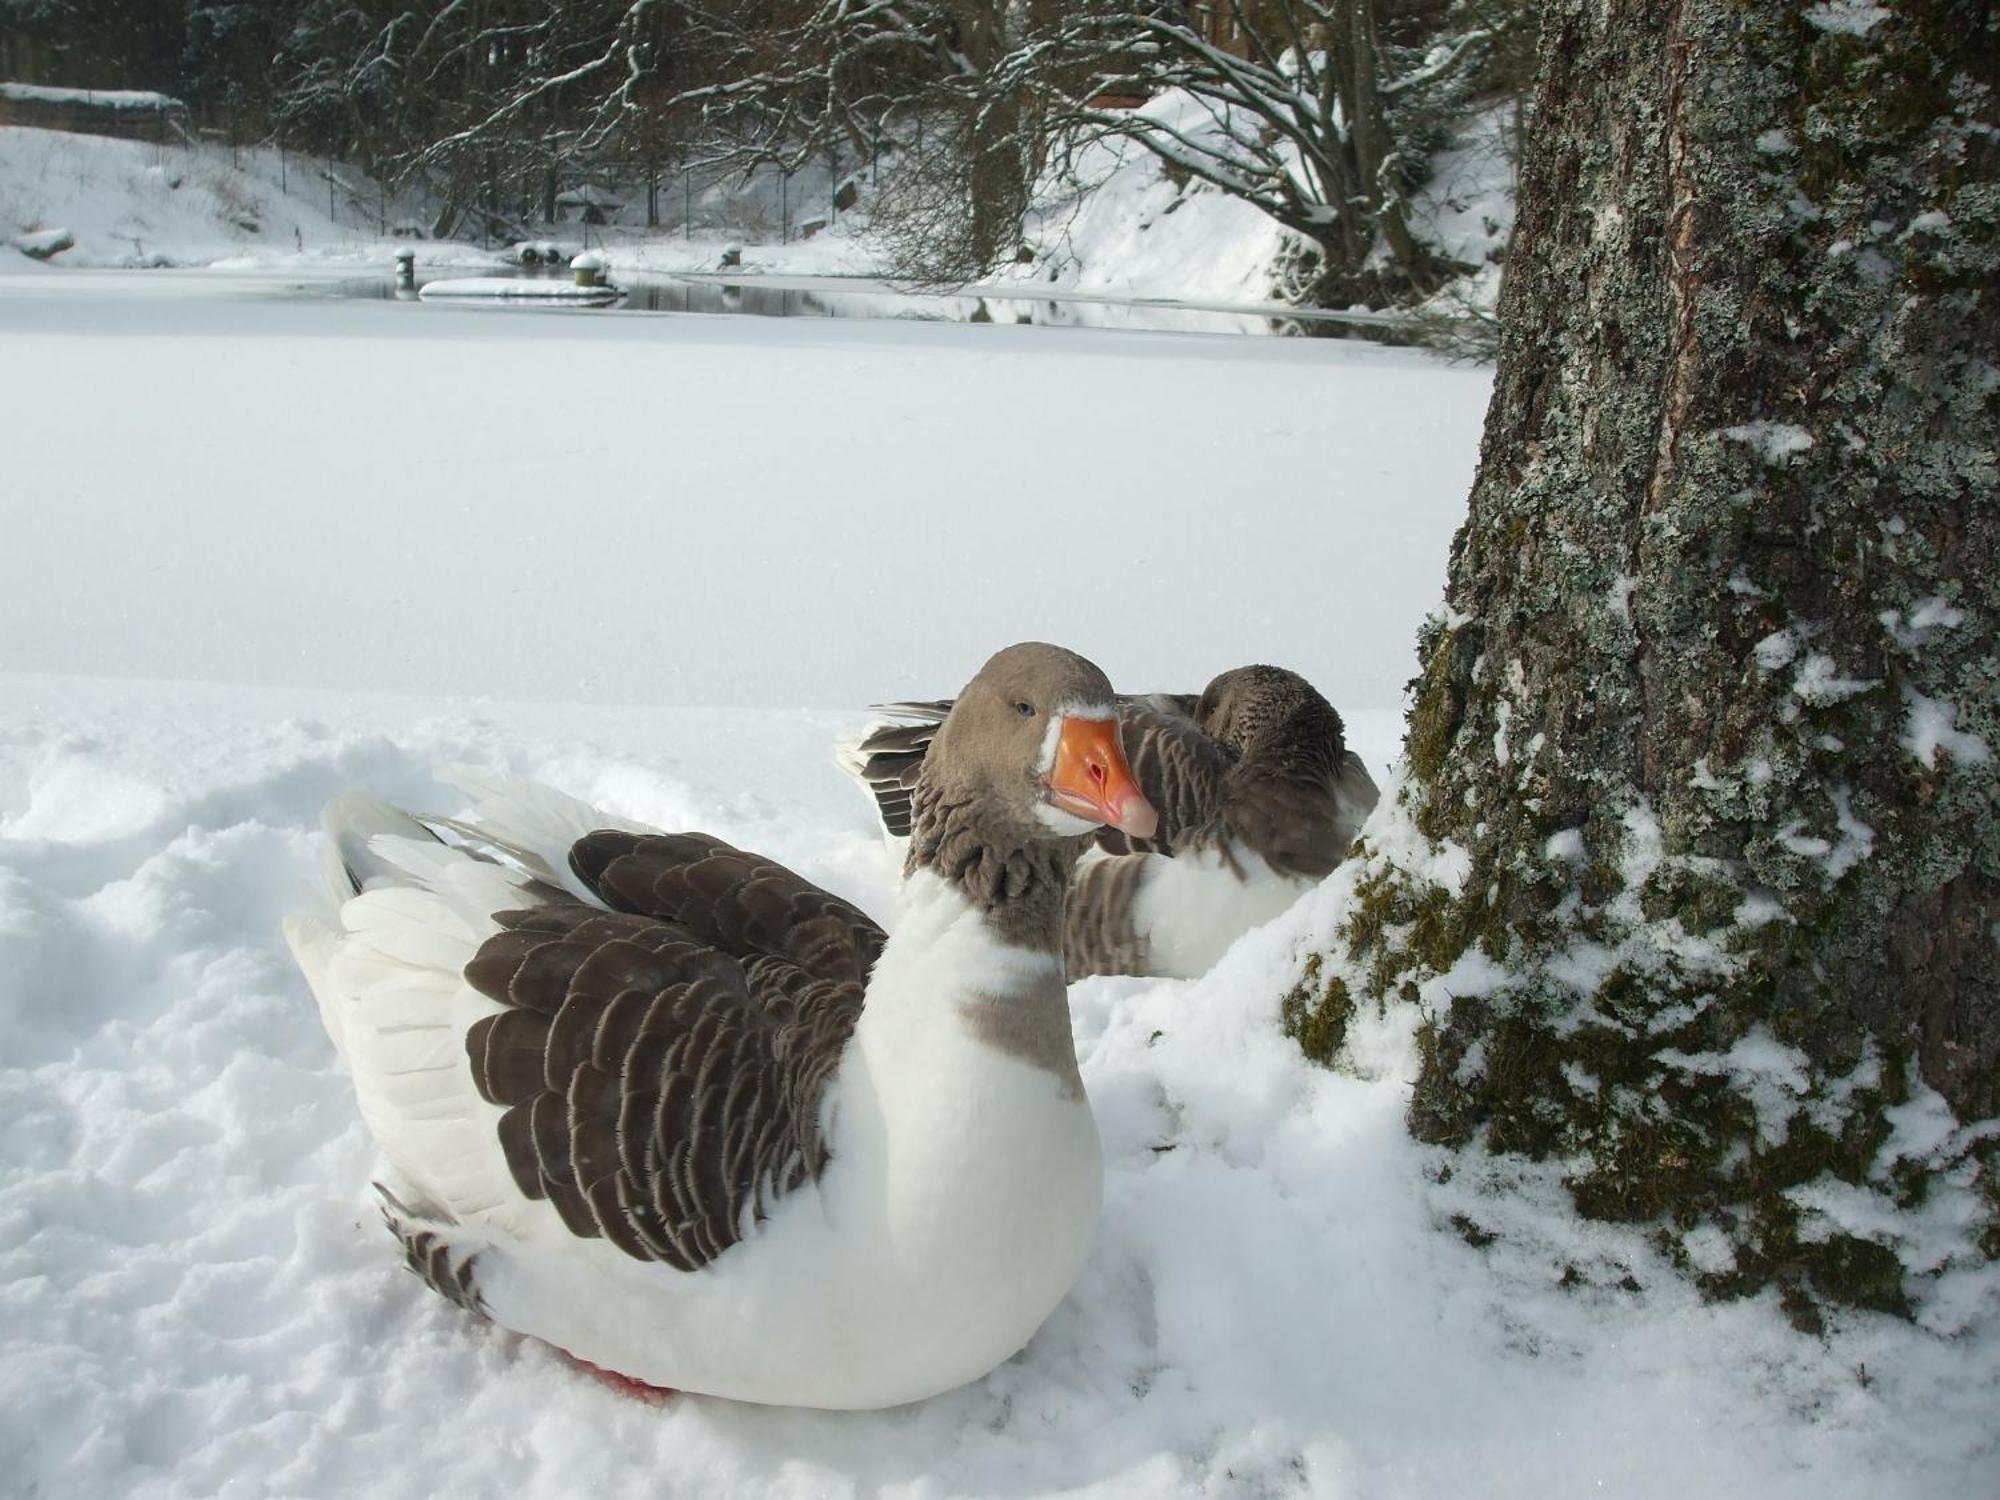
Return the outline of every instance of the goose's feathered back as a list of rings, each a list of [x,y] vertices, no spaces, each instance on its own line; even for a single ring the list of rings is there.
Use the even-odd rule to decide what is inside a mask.
[[[472,1026],[465,1042],[481,1097],[505,1108],[497,1129],[509,1169],[523,1194],[551,1202],[573,1234],[603,1237],[631,1256],[693,1271],[739,1241],[778,1199],[819,1174],[827,1160],[818,1111],[822,1093],[859,1016],[867,971],[882,949],[883,933],[868,917],[774,863],[709,838],[599,831],[576,843],[571,868],[613,911],[560,900],[494,915],[502,929],[484,942],[464,971],[470,985],[506,1008]]]

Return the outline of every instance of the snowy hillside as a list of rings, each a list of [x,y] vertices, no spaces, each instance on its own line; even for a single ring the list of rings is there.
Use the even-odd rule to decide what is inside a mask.
[[[323,165],[294,155],[281,166],[277,152],[157,144],[18,127],[0,127],[0,243],[24,232],[58,228],[70,230],[77,244],[63,255],[63,265],[124,266],[202,264],[259,251],[294,254],[350,250],[380,239],[379,222],[371,211],[365,229],[344,177],[330,199]]]
[[[43,230],[67,229],[77,242],[60,263],[91,267],[353,261],[384,268],[399,248],[414,248],[425,265],[487,262],[491,258],[470,244],[389,239],[383,229],[428,222],[432,206],[412,196],[397,201],[353,167],[262,149],[152,144],[0,126],[0,243]],[[1002,269],[992,282],[1010,289],[1252,307],[1282,300],[1281,268],[1293,249],[1289,233],[1258,211],[1197,181],[1177,186],[1154,156],[1130,142],[1105,142],[1080,152],[1073,179],[1050,177],[1022,237],[1034,260]],[[644,184],[625,183],[609,198],[611,223],[589,231],[615,273],[713,272],[733,247],[745,275],[870,276],[880,271],[880,253],[867,234],[876,173],[868,165],[813,162],[786,179],[774,169],[664,177],[657,186],[662,228],[646,230]],[[1412,206],[1415,229],[1454,258],[1479,266],[1497,257],[1512,219],[1510,167],[1499,136],[1507,114],[1496,110],[1470,116]],[[1037,310],[1039,321],[1120,327],[1128,319],[1119,307],[1066,301]],[[1169,93],[1145,107],[1197,131],[1200,113],[1184,94]],[[1467,295],[1487,304],[1497,288],[1497,267],[1472,282]],[[860,198],[852,212],[833,210],[834,189],[851,181]],[[539,228],[573,247],[584,237],[581,224]],[[893,155],[875,167],[894,174]]]
[[[1326,687],[1377,772],[1394,752],[1415,624],[1435,600],[1474,461],[1486,375],[1366,346],[1009,329],[564,315],[272,299],[220,276],[69,274],[0,272],[0,535],[0,1284],[0,1437],[9,1493],[42,1496],[1576,1496],[1938,1497],[1990,1489],[2000,1352],[1992,1275],[1943,1288],[1925,1326],[1846,1314],[1824,1342],[1800,1338],[1770,1300],[1703,1306],[1638,1234],[1568,1219],[1553,1175],[1498,1193],[1506,1168],[1455,1172],[1401,1128],[1413,1053],[1405,1021],[1360,1018],[1349,1072],[1312,1068],[1277,1028],[1278,999],[1341,905],[1343,873],[1195,983],[1092,980],[1073,989],[1076,1036],[1110,1171],[1102,1231],[1081,1283],[1024,1353],[964,1391],[887,1414],[834,1415],[616,1396],[535,1345],[468,1320],[402,1270],[365,1186],[378,1164],[275,923],[311,900],[319,804],[349,783],[427,807],[450,807],[428,768],[468,761],[544,778],[623,814],[745,842],[885,914],[894,872],[826,748],[869,698],[949,691],[997,644],[1038,635],[1077,645],[1129,687],[1187,687],[1247,659],[1295,664]]]
[[[1255,208],[1198,180],[1176,181],[1156,156],[1129,140],[1099,142],[1078,155],[1072,182],[1049,180],[1025,236],[1036,260],[997,279],[1117,296],[1165,297],[1230,304],[1256,304],[1283,298],[1283,269],[1298,247],[1292,234]],[[1506,135],[1512,128],[1512,107],[1496,107],[1467,115],[1455,137],[1434,157],[1430,178],[1413,197],[1410,218],[1415,234],[1457,262],[1494,269],[1470,279],[1459,295],[1488,305],[1497,289],[1497,264],[1513,222],[1513,179]],[[1217,130],[1203,105],[1175,90],[1143,105],[1144,112],[1197,140]]]

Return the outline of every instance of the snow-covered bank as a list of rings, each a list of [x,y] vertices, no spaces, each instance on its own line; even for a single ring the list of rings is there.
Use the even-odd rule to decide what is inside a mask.
[[[414,249],[425,266],[499,265],[501,253],[463,240],[433,241],[412,235],[436,210],[420,193],[392,194],[352,165],[261,147],[150,143],[16,126],[0,126],[0,251],[24,236],[64,228],[76,239],[60,263],[74,267],[310,266],[327,263],[387,268],[398,250]],[[587,230],[578,222],[540,227],[541,235],[575,251],[587,236],[619,271],[657,273],[716,270],[728,247],[744,248],[743,271],[820,275],[867,274],[875,260],[851,233],[859,224],[850,214],[807,239],[802,221],[831,218],[824,170],[805,173],[782,191],[773,172],[713,181],[689,199],[695,215],[685,234],[676,214],[669,229],[645,230],[642,206],[624,216],[635,221]],[[663,198],[678,211],[677,186]]]
[[[1052,178],[1041,185],[1037,207],[1024,232],[1036,255],[1033,264],[1011,268],[1011,280],[1123,296],[1173,296],[1220,302],[1259,303],[1272,300],[1276,265],[1291,236],[1256,208],[1196,181],[1174,182],[1158,158],[1133,141],[1112,139],[1083,148],[1070,165],[1074,180]],[[1179,129],[1200,132],[1214,122],[1196,101],[1175,91],[1143,107]]]
[[[1111,139],[1086,147],[1068,164],[1074,178],[1046,180],[1023,236],[1034,252],[1033,262],[1007,269],[995,280],[1121,297],[1157,297],[1240,306],[1271,302],[1286,295],[1284,269],[1301,249],[1299,238],[1250,205],[1196,179],[1176,180],[1156,155],[1130,140]],[[1470,112],[1433,160],[1430,178],[1410,199],[1412,232],[1444,256],[1481,270],[1453,285],[1439,306],[1458,300],[1489,309],[1498,286],[1498,262],[1511,232],[1513,218],[1512,105]],[[1175,131],[1200,139],[1218,131],[1207,105],[1174,90],[1142,107]],[[1074,314],[1078,322],[1099,323],[1104,315],[1086,305]]]
[[[199,264],[256,251],[290,254],[351,252],[382,237],[372,221],[365,233],[356,222],[338,222],[340,191],[329,196],[322,168],[295,155],[281,166],[276,152],[159,144],[20,127],[0,126],[0,242],[31,231],[66,228],[77,240],[63,262],[75,266]]]

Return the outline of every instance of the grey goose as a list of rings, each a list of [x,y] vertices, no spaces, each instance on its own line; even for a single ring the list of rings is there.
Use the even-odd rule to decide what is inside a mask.
[[[1101,827],[1087,856],[1074,867],[1064,941],[1069,975],[1120,974],[1192,977],[1207,972],[1240,934],[1278,914],[1340,863],[1379,797],[1377,786],[1359,757],[1346,748],[1344,724],[1329,702],[1298,673],[1265,664],[1222,672],[1199,694],[1125,695],[1115,700],[1122,745],[1143,792],[1159,813],[1159,828],[1150,838]],[[838,749],[838,759],[873,795],[885,836],[898,846],[911,830],[915,789],[951,699],[880,704],[884,718]]]
[[[1070,1288],[1090,1244],[1101,1197],[1101,1150],[1071,1042],[1061,951],[1069,867],[1100,824],[1145,839],[1157,825],[1118,744],[1109,683],[1095,666],[1064,649],[1026,643],[993,656],[935,729],[926,766],[911,789],[911,854],[893,937],[857,909],[770,860],[698,833],[663,834],[612,818],[547,787],[455,772],[477,805],[463,818],[418,818],[352,793],[328,808],[329,876],[337,914],[288,919],[285,932],[353,1082],[360,1111],[399,1179],[384,1209],[412,1267],[452,1302],[632,1382],[758,1402],[855,1409],[906,1403],[977,1378],[1023,1345]]]

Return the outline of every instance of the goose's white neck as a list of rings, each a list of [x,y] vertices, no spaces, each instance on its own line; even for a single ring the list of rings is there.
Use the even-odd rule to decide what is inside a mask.
[[[893,1266],[898,1307],[912,1298],[931,1309],[910,1338],[935,1338],[940,1315],[968,1327],[990,1325],[994,1358],[1018,1348],[1072,1282],[1087,1252],[1101,1194],[1101,1150],[1076,1065],[1061,959],[1002,941],[991,919],[952,882],[919,871],[906,888],[899,920],[874,970],[854,1040],[830,1094],[828,1201],[872,1225],[863,1236],[879,1269]]]
[[[968,1043],[1044,1070],[1074,1097],[1081,1097],[1060,954],[1008,942],[991,915],[973,902],[958,884],[921,868],[906,881],[891,937],[873,973],[857,1039],[867,1046],[883,1031],[932,1037],[932,1044],[954,1051]]]

